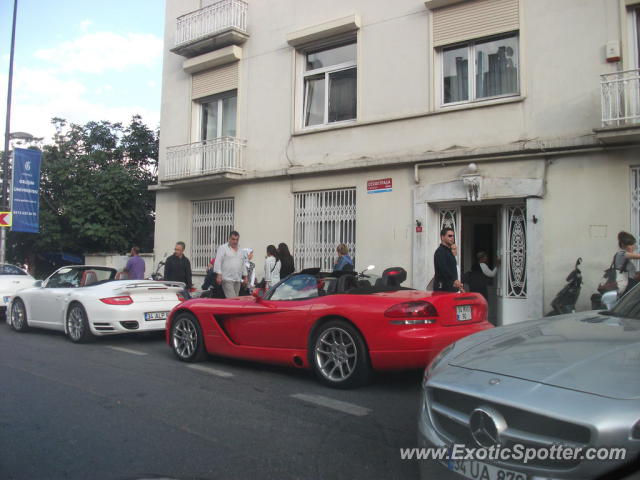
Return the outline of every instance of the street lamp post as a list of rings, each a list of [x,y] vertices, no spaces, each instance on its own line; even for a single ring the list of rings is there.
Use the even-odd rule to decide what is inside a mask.
[[[12,92],[13,74],[15,39],[18,0],[14,0],[14,4],[11,41],[9,67],[7,94],[7,103],[6,114],[5,131],[4,148],[2,169],[2,207],[3,211],[8,211],[9,205],[9,153],[10,127]],[[5,263],[6,259],[6,226],[0,229],[0,263]]]

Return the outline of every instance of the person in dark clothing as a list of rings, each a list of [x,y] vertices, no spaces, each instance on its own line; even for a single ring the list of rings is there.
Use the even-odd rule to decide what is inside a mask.
[[[500,265],[500,258],[496,258],[496,266],[492,269],[488,267],[488,256],[486,252],[481,251],[476,254],[477,262],[471,267],[471,271],[465,273],[464,283],[469,284],[469,291],[479,293],[484,296],[485,299],[488,300],[488,286],[492,284],[493,279],[497,273],[497,266]]]
[[[434,254],[434,268],[435,272],[433,290],[437,291],[454,292],[463,291],[462,284],[458,278],[457,263],[451,249],[455,242],[455,237],[453,229],[445,227],[441,231],[441,244],[436,250]]]
[[[280,273],[281,280],[295,271],[294,260],[289,250],[288,246],[284,243],[280,243],[278,246],[277,253],[281,264]]]
[[[165,263],[164,272],[164,280],[176,281],[185,283],[187,292],[193,285],[192,280],[192,273],[189,259],[184,255],[185,243],[180,241],[175,244],[174,254],[168,257]]]
[[[491,280],[487,278],[480,268],[480,266],[477,262],[476,264],[472,265],[471,270],[467,272],[463,275],[463,283],[469,285],[469,291],[479,293],[488,301],[488,286]]]
[[[207,269],[205,278],[204,282],[200,288],[205,292],[200,296],[203,298],[217,298],[221,299],[226,298],[222,289],[216,282],[217,275],[214,270],[215,258],[212,258]]]

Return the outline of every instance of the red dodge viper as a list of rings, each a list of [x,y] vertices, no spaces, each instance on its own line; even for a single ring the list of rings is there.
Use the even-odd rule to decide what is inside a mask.
[[[441,349],[464,336],[493,327],[487,320],[487,304],[481,295],[474,293],[437,293],[414,290],[400,286],[407,276],[403,268],[388,268],[381,277],[351,272],[336,274],[323,273],[316,269],[308,269],[285,278],[264,294],[226,299],[192,299],[175,307],[167,320],[166,333],[167,342],[180,360],[190,362],[202,360],[210,354],[313,369],[321,381],[332,387],[347,388],[364,383],[373,370],[423,369]]]

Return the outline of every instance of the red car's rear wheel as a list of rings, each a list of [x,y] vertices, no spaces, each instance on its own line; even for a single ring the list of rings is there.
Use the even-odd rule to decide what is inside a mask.
[[[177,315],[171,328],[171,346],[174,353],[181,361],[190,362],[195,362],[204,360],[207,356],[204,344],[204,339],[201,328],[197,319],[191,313],[183,312]]]
[[[322,325],[315,334],[310,345],[310,361],[316,373],[322,382],[329,386],[336,388],[348,388],[364,384],[371,373],[371,369],[366,346],[359,332],[348,323],[341,320],[332,320]]]

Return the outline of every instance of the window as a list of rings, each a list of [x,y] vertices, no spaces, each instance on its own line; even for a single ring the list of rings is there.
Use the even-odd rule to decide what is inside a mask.
[[[460,45],[443,48],[441,52],[442,64],[442,104],[451,104],[517,94],[519,93],[519,81],[518,77],[519,63],[518,34],[510,34],[505,36],[473,41]]]
[[[228,92],[212,97],[202,102],[201,140],[211,140],[222,137],[236,137],[236,131],[237,91]]]
[[[109,268],[83,267],[63,267],[51,275],[46,281],[45,288],[76,288],[81,286],[88,285],[87,278],[90,273],[93,278],[92,284],[98,282],[115,279],[116,270]]]
[[[630,174],[631,186],[631,196],[630,200],[631,206],[631,232],[637,239],[640,238],[640,167],[635,166],[631,168]]]
[[[276,287],[269,299],[272,300],[300,300],[318,297],[320,293],[318,289],[321,284],[315,276],[307,274],[303,274],[290,277]]]
[[[217,200],[194,201],[192,212],[192,251],[191,260],[193,271],[202,271],[206,270],[210,260],[214,257],[218,247],[227,241],[230,233],[233,229],[234,219],[234,199],[215,199]]]
[[[317,51],[310,51],[305,53],[304,89],[304,126],[308,127],[356,119],[357,92],[356,43],[347,44]]]
[[[356,247],[356,193],[355,188],[298,193],[294,195],[295,208],[294,215],[294,248],[293,255],[298,269],[309,268],[320,268],[325,271],[331,271],[337,258],[336,247],[341,243],[345,243],[349,250],[349,254],[355,263]]]

